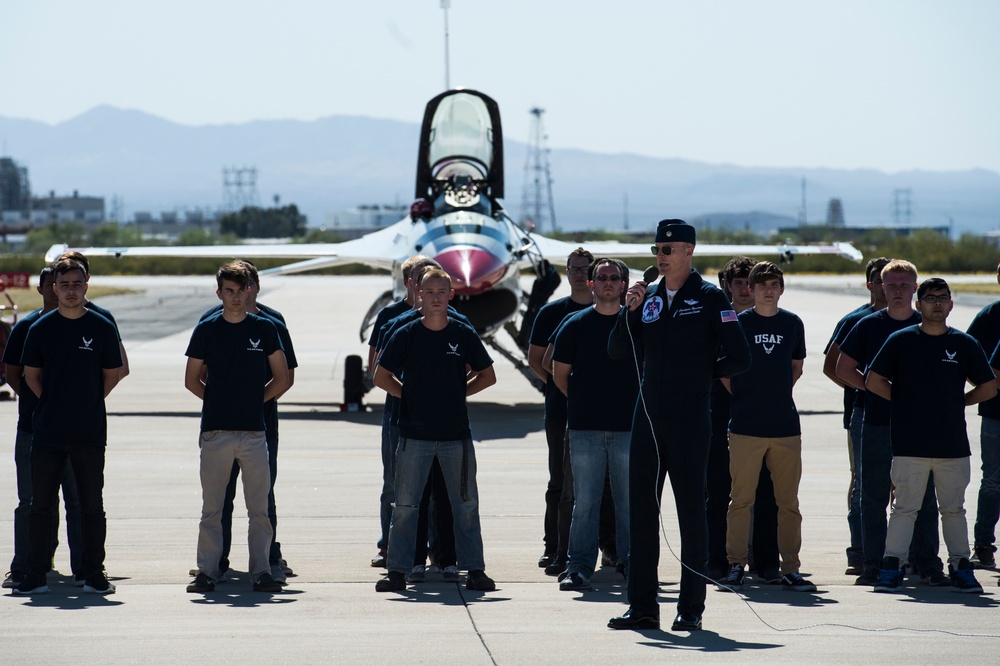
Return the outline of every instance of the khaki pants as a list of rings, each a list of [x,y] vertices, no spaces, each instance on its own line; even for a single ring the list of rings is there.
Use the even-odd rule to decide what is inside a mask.
[[[754,437],[729,433],[730,469],[732,481],[731,499],[727,516],[727,558],[730,563],[747,564],[747,547],[750,531],[751,508],[754,502],[762,462],[766,462],[772,478],[778,512],[778,548],[781,559],[782,574],[797,573],[800,566],[799,553],[801,546],[801,515],[799,510],[798,489],[801,476],[801,437],[767,438]]]

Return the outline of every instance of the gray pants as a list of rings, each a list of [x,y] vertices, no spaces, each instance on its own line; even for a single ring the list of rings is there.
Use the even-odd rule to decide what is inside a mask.
[[[200,439],[200,474],[203,497],[203,505],[197,545],[197,559],[198,571],[217,581],[220,574],[218,569],[223,550],[223,540],[221,519],[226,491],[234,461],[239,463],[249,520],[248,538],[249,552],[249,571],[254,582],[260,574],[270,571],[269,550],[273,534],[268,514],[268,496],[270,485],[267,444],[264,431],[217,431],[202,432]]]

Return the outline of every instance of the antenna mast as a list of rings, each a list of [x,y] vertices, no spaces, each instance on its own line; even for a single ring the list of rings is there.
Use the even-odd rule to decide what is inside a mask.
[[[550,231],[558,231],[552,195],[552,182],[548,158],[549,151],[546,145],[547,137],[545,133],[542,117],[544,109],[536,107],[530,110],[532,117],[531,129],[529,134],[528,149],[524,172],[521,214],[522,222],[530,221],[537,229],[541,230],[546,216],[548,217]]]

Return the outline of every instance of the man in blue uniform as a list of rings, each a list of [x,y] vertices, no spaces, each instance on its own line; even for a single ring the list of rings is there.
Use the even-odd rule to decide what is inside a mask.
[[[707,525],[705,506],[706,469],[711,437],[710,393],[713,379],[732,376],[749,368],[750,351],[737,317],[724,293],[690,267],[696,241],[695,228],[681,220],[672,219],[659,222],[653,250],[661,278],[656,288],[648,292],[646,282],[637,282],[626,294],[627,305],[609,339],[609,354],[613,359],[633,355],[643,363],[643,379],[633,421],[630,455],[630,551],[628,589],[629,610],[622,616],[610,619],[608,626],[615,629],[650,629],[659,627],[658,580],[660,498],[667,473],[670,477],[681,536],[681,584],[673,630],[693,631],[701,628],[706,593]]]

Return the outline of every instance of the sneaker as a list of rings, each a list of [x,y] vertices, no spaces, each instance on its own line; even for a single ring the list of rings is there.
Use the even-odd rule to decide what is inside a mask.
[[[468,573],[466,584],[466,589],[480,591],[494,591],[496,588],[495,582],[485,574],[484,570],[473,570]]]
[[[282,559],[280,561],[280,565],[286,577],[294,577],[295,575],[293,571],[289,566],[286,560]]]
[[[735,563],[730,565],[729,571],[726,577],[720,584],[722,587],[727,588],[732,591],[741,591],[743,587],[744,575],[744,566],[741,564]]]
[[[934,569],[920,574],[920,583],[929,586],[951,586],[952,583],[949,577],[945,576],[941,570]]]
[[[817,590],[816,586],[812,583],[804,578],[800,573],[795,572],[783,575],[780,580],[781,584],[786,590],[802,592],[813,592]]]
[[[883,593],[898,592],[902,589],[903,571],[898,569],[883,569],[880,570],[878,579],[873,587],[874,591]]]
[[[214,582],[219,583],[225,582],[231,578],[233,574],[233,572],[229,567],[220,568],[219,578]],[[189,576],[197,577],[199,573],[199,568],[193,568],[189,570]]]
[[[424,565],[415,565],[406,577],[406,581],[409,583],[420,583],[425,582],[426,578],[425,567]]]
[[[187,593],[206,593],[214,591],[215,587],[215,583],[206,573],[197,573],[193,581],[186,588]]]
[[[24,581],[26,574],[20,571],[9,571],[7,574],[2,584],[2,588],[7,589],[15,589]]]
[[[457,582],[459,579],[459,575],[457,567],[455,565],[451,565],[445,567],[442,572],[442,580],[450,582]]]
[[[875,585],[879,582],[880,574],[880,570],[875,568],[864,569],[864,570],[860,576],[855,581],[854,585],[861,586],[868,586],[870,587]],[[900,572],[900,579],[902,579],[902,572]]]
[[[113,584],[109,582],[105,574],[102,571],[101,573],[87,577],[85,584],[83,586],[83,593],[106,595],[115,593],[116,588]]]
[[[579,591],[592,589],[590,581],[578,572],[572,572],[559,583],[559,589],[562,591]]]
[[[50,592],[44,576],[36,576],[27,574],[21,582],[11,591],[15,595],[29,595],[40,594]]]
[[[852,576],[860,576],[863,572],[863,565],[858,563],[850,564],[850,562],[845,571],[845,575]]]
[[[86,578],[85,574],[74,574],[74,583],[73,583],[75,587],[83,587],[86,582]]]
[[[783,584],[783,577],[778,568],[770,568],[757,572],[756,577],[759,583],[772,585]]]
[[[962,558],[957,568],[949,565],[951,581],[955,592],[982,594],[984,591],[982,587],[975,577],[973,566],[968,559]]]
[[[371,559],[371,567],[376,568],[385,568],[387,560],[387,552],[383,550],[380,550],[377,556]]]
[[[280,563],[275,563],[270,566],[270,574],[272,579],[277,583],[281,585],[287,585],[287,576],[284,569]]]
[[[974,554],[972,562],[976,569],[993,569],[996,567],[995,550],[993,546],[976,546],[974,549]]]
[[[406,589],[406,577],[402,572],[389,571],[385,577],[377,582],[375,588],[377,592],[402,591]]]
[[[270,593],[279,592],[283,589],[280,584],[274,580],[269,572],[264,572],[259,575],[253,585],[253,591],[258,592],[266,592]]]

